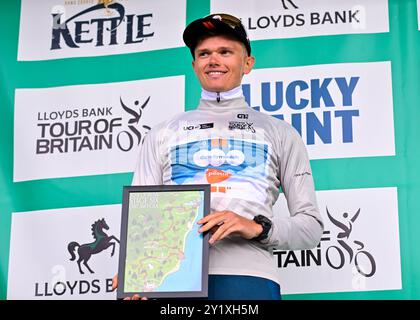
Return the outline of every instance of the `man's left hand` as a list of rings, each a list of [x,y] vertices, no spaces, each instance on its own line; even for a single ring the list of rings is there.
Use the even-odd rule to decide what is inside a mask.
[[[215,242],[224,238],[231,234],[236,234],[241,236],[246,239],[251,239],[259,235],[262,231],[262,226],[258,224],[252,220],[245,218],[231,211],[224,210],[226,211],[215,211],[201,219],[197,223],[203,225],[198,231],[202,233],[210,230],[214,232],[211,237],[209,241],[210,244],[214,244]]]

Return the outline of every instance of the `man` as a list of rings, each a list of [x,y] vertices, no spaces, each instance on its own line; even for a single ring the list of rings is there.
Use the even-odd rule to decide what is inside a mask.
[[[200,227],[199,232],[210,232],[209,283],[209,299],[281,299],[280,286],[273,255],[269,249],[275,247],[281,249],[306,249],[315,247],[319,243],[323,229],[323,224],[317,206],[309,161],[305,147],[297,131],[285,122],[251,109],[246,103],[242,93],[241,82],[243,75],[250,73],[256,60],[251,54],[251,47],[246,32],[239,19],[228,14],[215,14],[194,21],[184,30],[183,39],[193,55],[192,65],[202,87],[201,99],[196,110],[183,113],[154,127],[148,134],[142,146],[139,161],[134,174],[133,185],[212,183],[211,204],[212,213],[199,221]],[[278,213],[273,214],[272,207],[278,197],[281,186],[288,203],[290,216],[280,218]]]

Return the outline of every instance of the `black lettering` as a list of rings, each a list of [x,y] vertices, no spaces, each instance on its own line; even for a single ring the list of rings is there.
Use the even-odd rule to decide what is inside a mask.
[[[94,125],[94,129],[95,133],[106,133],[104,132],[108,131],[109,127],[108,121],[105,119],[100,119],[96,121],[95,121]],[[101,123],[103,127],[101,130]]]
[[[254,30],[258,28],[254,26],[252,26],[252,20],[250,16],[248,19],[248,29],[250,30]]]
[[[103,41],[103,37],[104,19],[92,19],[91,21],[92,25],[93,23],[97,23],[97,34],[95,47],[103,46],[104,45]]]
[[[53,294],[48,292],[48,285],[47,281],[44,285],[45,289],[45,296],[52,296]]]
[[[65,23],[61,24],[61,13],[57,13],[59,14],[52,14],[53,18],[52,40],[51,46],[51,50],[60,49],[61,49],[60,44],[60,40],[62,36],[67,46],[73,48],[79,48],[74,41]]]
[[[66,285],[62,282],[59,282],[55,283],[55,284],[53,288],[53,292],[57,295],[59,296],[64,294],[66,291]],[[62,287],[62,291],[59,291],[58,286],[61,285]]]
[[[305,24],[304,15],[302,14],[297,14],[296,16],[296,20],[299,22],[295,24],[297,25],[295,26],[303,26]]]
[[[133,33],[134,35],[133,27],[133,23],[134,15],[128,15],[126,16],[127,22],[127,27],[126,44],[135,43],[139,43],[144,41],[144,38],[153,36],[155,32],[147,33],[149,34],[144,33],[144,27],[148,27],[152,24],[145,24],[144,19],[148,17],[152,17],[154,15],[150,14],[146,14],[144,15],[137,15],[137,23],[138,21],[137,29],[137,33],[136,38],[140,40],[137,40],[137,41],[133,39]]]
[[[100,280],[96,279],[92,281],[92,291],[90,292],[95,293],[99,293],[100,291],[99,281]]]
[[[294,25],[295,18],[293,16],[289,15],[283,15],[283,26],[285,27],[289,27]]]
[[[114,291],[112,287],[112,279],[106,279],[106,286],[105,286],[107,294],[109,292],[110,292]]]
[[[350,22],[352,22],[352,19],[356,20],[356,22],[360,23],[360,20],[355,17],[355,15],[359,13],[359,10],[358,10],[354,12],[350,15],[349,23]],[[351,11],[350,12],[351,14]]]
[[[264,17],[260,17],[257,21],[257,23],[258,27],[263,29],[268,27],[270,24],[270,19],[268,17],[262,16]]]
[[[62,123],[56,122],[50,126],[50,133],[51,137],[59,137],[63,135],[64,131],[64,125]],[[58,132],[54,129],[57,128],[58,128]]]
[[[74,281],[73,285],[68,281],[67,280],[67,285],[70,290],[70,294],[72,295],[74,294],[74,290],[77,284],[77,281]]]
[[[90,286],[89,282],[85,280],[81,280],[79,283],[79,294],[84,294],[88,292],[89,292],[90,288]],[[83,285],[86,285],[86,289],[84,291],[83,289]]]
[[[276,17],[270,16],[271,20],[274,22],[274,26],[276,29],[279,21],[280,21],[281,17],[281,15],[278,15],[277,19],[274,18]]]
[[[44,138],[45,136],[46,127],[50,125],[47,123],[38,123],[37,126],[41,127],[41,137]]]
[[[331,25],[333,22],[331,15],[330,16],[329,12],[325,12],[323,19],[321,24],[325,24],[325,22],[329,22]]]
[[[49,140],[47,139],[38,139],[36,142],[36,154],[44,154],[49,152]]]
[[[316,249],[316,257],[312,250],[306,250],[306,256],[307,266],[309,266],[311,265],[311,261],[313,261],[316,265],[320,266],[321,264],[321,251],[320,249]]]
[[[295,264],[298,267],[300,267],[300,264],[296,256],[293,251],[289,251],[285,262],[284,267],[288,267],[286,266],[291,263]]]
[[[58,149],[59,154],[60,153],[64,153],[65,151],[63,150],[64,140],[62,139],[51,139],[50,144],[51,142],[51,147],[50,152],[53,153],[54,153],[54,149]]]
[[[311,25],[315,25],[320,23],[319,13],[315,12],[312,12],[310,15]]]
[[[83,40],[82,38],[82,34],[85,33],[89,33],[89,30],[83,30],[83,25],[89,25],[89,21],[77,21],[79,22],[75,22],[75,42],[80,43],[90,43],[94,40],[92,39],[87,39]]]
[[[39,284],[40,283],[35,283],[35,296],[43,296],[43,295],[41,292],[40,294],[38,288]]]

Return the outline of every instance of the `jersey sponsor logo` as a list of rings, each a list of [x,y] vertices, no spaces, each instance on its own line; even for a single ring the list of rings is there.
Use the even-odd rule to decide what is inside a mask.
[[[233,121],[229,121],[229,130],[243,130],[249,132],[255,133],[256,132],[252,122],[247,122]]]
[[[210,150],[200,150],[194,154],[193,159],[195,164],[201,167],[206,167],[210,165],[217,167],[227,163],[233,166],[237,166],[243,163],[245,159],[245,156],[243,152],[239,150],[231,150],[226,153],[222,150],[218,148],[214,148]]]
[[[207,180],[210,184],[217,183],[224,181],[230,178],[232,175],[231,173],[225,172],[225,171],[213,168],[209,168],[206,172],[206,178]]]
[[[187,125],[183,127],[183,130],[188,130],[203,129],[209,129],[214,127],[214,123],[202,123],[204,124],[192,125]]]
[[[297,173],[293,176],[295,177],[306,176],[306,175],[311,176],[311,173],[306,171],[306,172],[301,173]]]
[[[178,184],[194,181],[205,181],[209,183],[216,183],[228,180],[241,175],[245,179],[249,180],[253,178],[258,179],[258,178],[265,179],[266,175],[266,165],[268,157],[268,145],[260,143],[231,139],[208,139],[179,145],[171,147],[170,156],[171,160],[172,174],[171,180]]]
[[[248,119],[249,115],[247,114],[237,114],[237,118],[242,119]]]

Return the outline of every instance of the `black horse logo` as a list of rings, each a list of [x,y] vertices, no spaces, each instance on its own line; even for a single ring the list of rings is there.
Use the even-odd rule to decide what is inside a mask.
[[[282,0],[283,8],[287,10],[289,9],[285,2],[287,2],[296,9],[298,9],[298,5],[297,7],[291,0]]]
[[[100,219],[93,223],[91,228],[93,237],[94,237],[95,241],[91,243],[80,245],[76,242],[72,242],[68,244],[68,250],[71,255],[70,261],[73,261],[77,258],[74,252],[76,247],[78,247],[77,252],[79,257],[77,261],[80,273],[84,274],[81,267],[82,260],[85,266],[91,273],[95,273],[94,272],[87,263],[91,257],[92,254],[96,254],[112,246],[111,258],[114,254],[115,250],[115,242],[111,242],[114,240],[119,244],[119,240],[114,236],[108,236],[103,230],[108,230],[109,227],[105,221],[105,219]]]

